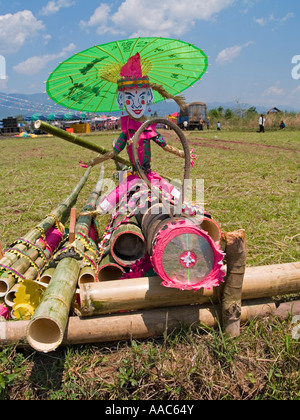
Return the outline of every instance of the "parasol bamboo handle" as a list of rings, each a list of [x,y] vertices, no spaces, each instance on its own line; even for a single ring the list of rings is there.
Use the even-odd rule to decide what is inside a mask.
[[[103,155],[111,151],[100,146],[74,135],[44,122],[38,119],[34,124],[36,129],[39,129],[60,138],[67,141],[85,148],[99,153]],[[114,160],[128,166],[131,166],[131,162],[127,160],[117,155],[111,158]]]

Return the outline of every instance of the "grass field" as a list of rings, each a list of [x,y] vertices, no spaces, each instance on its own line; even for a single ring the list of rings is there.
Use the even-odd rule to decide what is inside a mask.
[[[55,353],[41,355],[29,349],[19,349],[10,346],[0,350],[0,395],[2,399],[168,399],[172,400],[187,399],[300,399],[299,385],[300,381],[299,342],[291,338],[291,320],[284,321],[274,318],[253,321],[242,329],[241,336],[233,340],[223,336],[222,332],[199,327],[195,332],[186,329],[155,340],[136,341],[103,345],[76,346],[58,349]],[[197,160],[192,172],[193,180],[204,179],[205,195],[205,208],[220,225],[223,231],[245,228],[247,238],[247,265],[252,266],[300,261],[300,187],[300,131],[269,131],[265,133],[209,130],[186,133],[190,146],[195,148]],[[77,161],[91,159],[96,154],[51,136],[37,139],[0,138],[1,154],[0,239],[4,248],[23,235],[48,214],[68,195],[84,173]],[[154,145],[152,149],[154,170],[173,178],[182,178],[183,162],[178,158],[164,152]],[[77,202],[77,208],[81,208],[97,180],[100,168],[95,167]],[[118,132],[88,136],[90,140],[108,148]],[[114,162],[105,162],[105,176],[110,179],[115,168]],[[161,131],[168,141],[175,146],[179,145],[171,131]]]

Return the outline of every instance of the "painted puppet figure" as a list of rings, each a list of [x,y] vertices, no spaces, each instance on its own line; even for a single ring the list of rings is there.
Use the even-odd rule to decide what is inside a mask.
[[[136,173],[136,169],[134,164],[132,148],[133,138],[136,132],[146,120],[144,115],[148,105],[152,104],[154,100],[153,89],[157,90],[164,98],[172,98],[177,102],[180,107],[184,106],[184,102],[182,97],[174,97],[166,92],[160,85],[150,84],[148,76],[143,76],[141,66],[139,52],[134,56],[129,58],[128,62],[122,67],[118,83],[117,104],[121,110],[125,107],[128,115],[121,117],[121,127],[122,133],[114,143],[112,151],[98,156],[87,165],[93,166],[108,159],[114,158],[118,154],[126,147],[129,158],[132,164],[132,173],[123,181],[118,186],[114,191],[106,196],[100,203],[97,209],[98,213],[102,214],[110,211],[118,202],[121,197],[133,188],[136,183],[141,181]],[[164,150],[172,153],[183,158],[185,153],[167,144],[161,135],[156,130],[156,124],[147,127],[140,137],[138,145],[138,155],[139,161],[147,176],[152,185],[162,188],[165,193],[169,194],[175,199],[179,197],[179,191],[157,173],[151,170],[151,141],[160,146]]]

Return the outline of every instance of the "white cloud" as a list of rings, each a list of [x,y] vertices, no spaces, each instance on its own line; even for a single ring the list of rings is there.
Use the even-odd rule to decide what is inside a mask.
[[[55,0],[57,1],[52,0],[48,2],[46,6],[43,7],[40,13],[45,16],[51,15],[57,13],[62,8],[66,8],[70,7],[74,5],[74,2],[71,0]]]
[[[281,18],[277,18],[273,15],[275,14],[270,14],[268,17],[254,18],[254,21],[261,26],[265,26],[266,25],[270,22],[275,22],[279,24],[279,26],[284,24],[285,23],[290,19],[294,17],[294,13],[290,12],[283,17]]]
[[[24,10],[13,14],[0,15],[0,53],[14,53],[18,51],[25,43],[29,39],[37,35],[41,31],[45,29],[44,25],[42,21],[36,19],[32,12],[28,10]]]
[[[282,25],[284,23],[291,18],[295,17],[294,16],[294,13],[290,12],[288,13],[287,14],[287,15],[280,19],[279,20],[279,21]]]
[[[297,87],[291,91],[291,95],[299,95],[300,93],[300,86]]]
[[[99,26],[105,25],[108,21],[109,14],[111,9],[109,5],[105,3],[103,3],[97,8],[96,8],[93,14],[90,18],[88,22],[86,22],[82,20],[80,23],[81,27],[83,28],[95,26]]]
[[[284,89],[279,87],[280,86],[272,86],[265,90],[264,95],[265,96],[279,96],[284,94]]]
[[[52,38],[53,37],[49,34],[47,34],[43,36],[44,41],[44,45],[47,45],[48,43]]]
[[[222,10],[231,6],[237,1],[235,0],[197,0],[187,3],[181,0],[150,0],[124,0],[119,7],[116,13],[110,15],[110,6],[103,2],[95,11],[88,22],[81,21],[81,27],[85,29],[96,25],[98,34],[107,32],[120,33],[130,33],[130,37],[137,36],[162,36],[181,35],[190,29],[198,20],[211,20]]]
[[[71,43],[66,47],[58,54],[48,54],[41,56],[33,56],[22,62],[13,67],[14,71],[20,74],[29,75],[33,75],[39,73],[42,69],[46,67],[49,62],[65,57],[69,53],[75,50],[75,44]]]
[[[107,32],[111,32],[116,33],[116,31],[111,27],[109,27],[109,20],[111,9],[111,8],[108,4],[104,3],[103,3],[97,8],[96,8],[93,14],[87,22],[81,20],[80,23],[81,28],[87,30],[92,27],[97,27],[97,33],[102,34],[106,33]]]
[[[116,13],[113,15],[112,20],[119,29],[128,31],[130,29],[132,32],[132,36],[166,36],[175,35],[180,36],[191,28],[199,20],[210,20],[214,18],[216,14],[235,3],[235,0],[202,0],[195,0],[188,3],[181,0],[166,0],[163,2],[160,0],[153,0],[149,2],[148,0],[125,0],[121,5]],[[135,15],[135,19],[131,18]]]
[[[244,49],[253,44],[253,41],[250,41],[244,44],[230,47],[223,49],[218,55],[216,59],[216,63],[223,65],[233,61],[235,58],[239,56],[243,49]]]

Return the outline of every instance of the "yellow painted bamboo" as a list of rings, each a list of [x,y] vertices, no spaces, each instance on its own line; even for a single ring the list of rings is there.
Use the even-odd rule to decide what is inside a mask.
[[[81,310],[82,316],[88,316],[119,312],[123,310],[137,310],[143,308],[151,308],[169,306],[193,304],[203,304],[211,301],[217,302],[219,298],[219,288],[215,288],[211,290],[201,289],[197,292],[191,291],[181,291],[174,288],[168,288],[161,286],[162,280],[158,277],[144,277],[136,279],[117,280],[84,285],[80,288],[81,304]],[[291,263],[257,267],[246,267],[242,291],[242,299],[244,300],[288,294],[300,292],[300,262]]]
[[[166,333],[170,333],[183,325],[195,328],[201,325],[211,327],[218,327],[220,320],[220,307],[217,305],[207,305],[199,305],[184,306],[180,308],[176,307],[155,309],[132,313],[87,318],[73,317],[69,318],[62,344],[65,345],[70,345],[90,343],[96,343],[162,336]],[[257,300],[244,302],[242,307],[241,316],[241,323],[244,324],[253,318],[274,315],[285,319],[292,315],[296,315],[300,314],[300,301],[288,302],[281,303],[278,308],[270,299]],[[26,332],[30,323],[29,321],[6,321],[0,323],[0,345],[4,345],[13,344],[21,346],[27,345]]]

